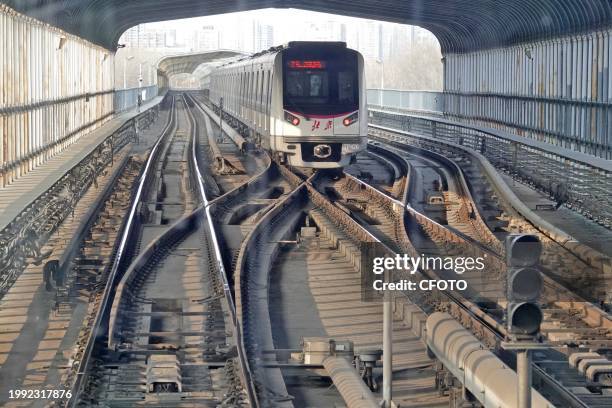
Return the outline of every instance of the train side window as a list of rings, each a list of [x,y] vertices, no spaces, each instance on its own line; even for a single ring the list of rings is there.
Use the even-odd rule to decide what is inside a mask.
[[[273,72],[271,69],[269,72],[270,75],[268,76],[270,77],[269,84],[268,102],[268,106],[271,107],[272,92],[273,86],[272,87],[273,79]]]
[[[250,109],[250,103],[251,83],[251,74],[252,73],[248,72],[246,74],[246,81],[247,79],[245,94],[246,97],[245,106],[246,107]]]
[[[255,94],[256,112],[257,110],[256,116],[257,120],[256,121],[257,125],[259,126],[261,122],[261,117],[260,113],[261,111],[261,107],[259,102],[260,98],[260,87],[262,80],[262,78],[261,71],[257,70],[256,95]]]
[[[261,99],[262,103],[262,111],[264,114],[264,121],[263,125],[265,130],[269,129],[268,128],[268,120],[269,122],[268,113],[268,106],[267,99],[268,101],[269,75],[269,71],[267,70],[265,71],[264,72],[264,79],[262,97]]]
[[[258,111],[261,112],[261,88],[263,81],[263,73],[262,71],[258,71],[258,76],[257,93],[257,97]]]
[[[253,83],[254,77],[253,72],[249,72],[249,85],[248,94],[247,107],[248,105],[249,109],[252,109],[252,99],[253,87]],[[249,115],[250,115],[251,114],[249,110]],[[249,116],[249,120],[251,117]]]
[[[243,99],[242,95],[243,89],[243,73],[241,72],[238,73],[239,81],[238,100],[239,105],[238,107],[240,117],[242,114],[242,107]]]
[[[248,105],[250,110],[249,115],[249,119],[252,120],[253,116],[252,117],[253,101],[253,97],[254,77],[254,73],[250,71],[249,76],[249,86]]]
[[[251,104],[252,100],[252,92],[253,84],[252,86],[253,80],[253,73],[251,72],[249,72],[249,84],[248,95],[248,99],[247,103],[250,109],[252,106]]]
[[[255,98],[256,77],[255,72],[252,72],[251,75],[251,93],[250,98],[251,106],[253,110],[257,107],[255,107],[255,102],[254,98]],[[256,119],[255,118],[253,115],[252,120]]]
[[[253,102],[254,108],[257,112],[258,108],[257,102],[259,79],[259,73],[257,70],[255,73],[254,89],[253,96]]]
[[[261,74],[261,71],[257,71],[257,96],[255,99],[257,102],[257,111],[260,112],[261,110],[261,103],[260,105],[259,100],[261,97],[261,83],[263,80],[263,78]]]
[[[263,111],[263,99],[264,91],[265,71],[261,71],[261,80],[259,92],[259,101],[260,105],[262,108],[262,113]]]
[[[259,77],[259,79],[257,91],[258,95],[257,96],[258,112],[260,112],[258,115],[258,123],[261,127],[262,123],[262,119],[263,121],[262,114],[263,110],[261,102],[262,87],[264,78],[263,75],[263,71],[258,71]]]
[[[246,72],[243,71],[241,74],[242,79],[241,80],[241,107],[242,115],[244,118],[245,113],[245,109],[246,89]]]
[[[262,70],[261,73],[261,78],[262,78],[260,86],[260,97],[259,99],[260,107],[262,114],[262,127],[263,125],[263,115],[265,112],[264,98],[265,86],[266,76],[266,72]]]

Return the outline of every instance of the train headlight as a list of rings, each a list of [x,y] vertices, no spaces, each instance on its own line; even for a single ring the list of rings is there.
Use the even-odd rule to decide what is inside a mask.
[[[358,120],[358,112],[356,112],[352,114],[343,119],[342,123],[343,123],[344,126],[349,126],[354,123]]]
[[[342,147],[342,154],[351,154],[361,150],[362,147],[361,144],[343,144]]]
[[[285,112],[284,116],[285,120],[292,124],[292,125],[297,126],[300,124],[300,119],[297,117],[288,112]]]

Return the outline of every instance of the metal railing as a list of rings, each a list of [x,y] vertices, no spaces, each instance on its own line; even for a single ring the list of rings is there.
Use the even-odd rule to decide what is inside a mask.
[[[368,106],[399,112],[433,116],[440,116],[468,124],[485,126],[535,140],[544,141],[553,145],[607,159],[612,159],[612,142],[609,135],[609,123],[612,123],[612,104],[608,102],[556,98],[533,95],[529,96],[487,92],[469,92],[447,91],[442,92],[384,89],[367,89]]]
[[[586,154],[559,147],[546,143],[487,128],[450,121],[441,118],[420,116],[375,109],[369,109],[369,123],[406,132],[410,135],[423,141],[430,140],[442,141],[469,148],[484,156],[496,169],[507,173],[515,178],[525,180],[536,188],[547,193],[557,201],[562,202],[601,224],[609,226],[612,222],[612,162]]]
[[[444,106],[445,96],[443,92],[429,91],[403,90],[387,89],[367,89],[367,95],[368,105],[389,108],[405,111],[426,113],[441,114],[444,112]]]

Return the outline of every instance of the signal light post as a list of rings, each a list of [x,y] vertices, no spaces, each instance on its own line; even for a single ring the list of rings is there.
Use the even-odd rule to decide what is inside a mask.
[[[502,345],[504,349],[517,351],[518,396],[517,401],[518,408],[531,408],[531,363],[530,350],[546,348],[544,344],[536,342],[536,337],[539,333],[543,315],[538,302],[543,283],[539,266],[539,261],[542,250],[542,245],[537,236],[525,234],[510,234],[506,240],[507,284],[506,288],[507,308],[507,330],[509,337]]]

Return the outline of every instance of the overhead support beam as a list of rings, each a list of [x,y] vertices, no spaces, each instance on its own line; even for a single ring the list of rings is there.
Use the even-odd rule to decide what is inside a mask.
[[[238,57],[247,55],[241,51],[227,50],[216,50],[211,51],[165,56],[158,60],[156,66],[157,70],[158,82],[161,88],[167,88],[170,84],[170,78],[176,75],[184,74],[188,74],[196,76],[198,80],[202,80],[201,75],[195,75],[199,67],[213,66]]]
[[[241,51],[227,50],[217,50],[211,51],[185,54],[181,54],[166,56],[162,57],[157,63],[158,72],[168,77],[179,74],[193,74],[194,72],[200,65],[208,63],[219,63],[237,57],[247,55]]]
[[[608,28],[612,19],[612,5],[609,0],[428,0],[415,1],[395,0],[357,0],[350,2],[334,0],[324,2],[319,0],[236,0],[220,1],[176,0],[172,1],[146,0],[93,2],[85,0],[75,0],[68,2],[61,0],[4,0],[9,6],[32,17],[42,20],[109,49],[116,49],[120,37],[129,27],[148,22],[211,15],[266,8],[294,8],[422,26],[432,32],[440,42],[443,52],[462,52],[508,46],[524,42],[550,38]]]

